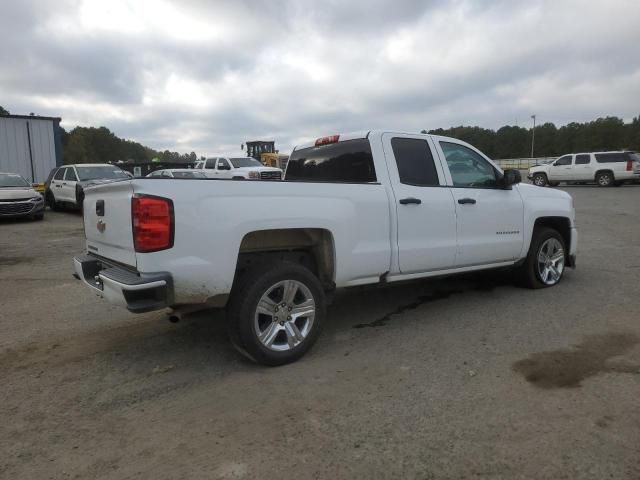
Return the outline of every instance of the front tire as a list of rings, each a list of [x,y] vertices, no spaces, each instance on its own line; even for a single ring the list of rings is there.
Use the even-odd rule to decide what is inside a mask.
[[[544,173],[535,173],[532,179],[533,184],[537,186],[542,187],[546,186],[548,182],[547,177]]]
[[[551,228],[545,227],[538,227],[534,230],[530,248],[525,261],[519,268],[517,273],[523,286],[534,289],[545,288],[553,286],[557,284],[561,281],[566,265],[566,248],[562,237],[559,232]]]
[[[227,324],[230,337],[237,350],[252,360],[263,365],[274,366],[290,363],[302,357],[313,345],[319,336],[325,314],[325,295],[319,280],[311,271],[301,265],[289,262],[267,264],[242,273],[233,288],[227,311]]]

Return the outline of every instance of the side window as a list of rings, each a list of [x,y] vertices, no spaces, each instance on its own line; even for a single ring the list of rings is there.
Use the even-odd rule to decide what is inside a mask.
[[[496,188],[497,184],[497,172],[490,163],[476,152],[462,145],[448,142],[439,142],[445,156],[452,178],[454,187]]]
[[[214,169],[217,158],[210,158],[206,160],[206,163],[204,168],[210,169]]]
[[[572,163],[572,155],[566,155],[562,157],[555,161],[553,165],[556,166],[562,166],[571,165]]]
[[[228,161],[224,159],[220,158],[218,162],[218,168],[221,169],[226,170],[230,170],[230,167]]]
[[[576,165],[585,164],[589,164],[590,162],[590,155],[588,154],[579,154],[581,155],[576,155],[575,159],[575,163]]]
[[[66,180],[71,181],[78,181],[76,174],[73,168],[70,167],[66,169],[65,181]]]
[[[431,150],[426,140],[407,138],[398,138],[391,138],[391,144],[394,155],[396,161],[401,183],[409,185],[420,186],[429,186],[440,185]]]
[[[622,152],[616,152],[614,153],[596,153],[595,155],[597,163],[610,163],[627,162],[627,155]]]
[[[63,180],[65,173],[67,169],[65,168],[60,168],[56,173],[54,176],[54,179],[57,180]]]
[[[163,171],[161,175],[161,176],[166,178],[170,178],[172,177],[170,173],[171,172],[165,171]]]

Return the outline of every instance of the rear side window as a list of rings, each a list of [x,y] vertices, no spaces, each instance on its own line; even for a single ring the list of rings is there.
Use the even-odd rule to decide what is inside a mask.
[[[391,143],[392,148],[398,169],[401,183],[409,185],[420,186],[430,186],[439,185],[438,175],[436,170],[432,153],[426,140],[406,138],[392,138]]]
[[[67,171],[65,176],[65,180],[72,181],[78,181],[76,174],[72,166],[66,169],[68,170]]]
[[[288,163],[285,177],[286,181],[345,182],[350,183],[365,183],[376,182],[376,177],[370,145],[368,139],[354,139],[326,145],[297,150],[292,153]]]
[[[214,169],[217,158],[210,158],[206,160],[206,163],[204,168],[209,169]]]
[[[54,176],[54,179],[59,180],[63,180],[64,176],[65,173],[67,169],[65,168],[60,168],[56,173]]]
[[[575,159],[575,163],[576,165],[585,164],[589,164],[590,162],[590,155],[588,154],[583,154],[579,155],[576,155]]]
[[[610,163],[627,162],[627,154],[623,152],[616,152],[614,153],[596,153],[595,155],[597,163]]]

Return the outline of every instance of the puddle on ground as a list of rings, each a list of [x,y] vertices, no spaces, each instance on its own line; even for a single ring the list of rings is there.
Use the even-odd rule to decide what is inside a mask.
[[[634,333],[607,333],[609,334],[586,336],[584,342],[575,346],[571,349],[566,349],[532,354],[527,358],[513,363],[513,369],[524,376],[527,381],[538,387],[546,389],[565,388],[575,388],[580,386],[583,380],[601,373],[630,373],[640,374],[640,365],[634,365],[615,360],[609,361],[612,357],[621,356],[633,348],[640,340]]]

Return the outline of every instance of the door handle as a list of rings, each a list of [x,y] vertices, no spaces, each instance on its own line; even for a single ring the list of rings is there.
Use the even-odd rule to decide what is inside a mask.
[[[421,200],[416,198],[410,197],[408,198],[401,199],[400,198],[399,203],[403,205],[412,204],[421,204]]]
[[[476,204],[476,200],[472,198],[461,198],[463,199],[458,199],[458,203],[461,204]]]
[[[61,188],[62,185],[58,184],[54,185],[58,188]]]
[[[68,183],[64,182],[61,184],[66,186],[67,184]]]

